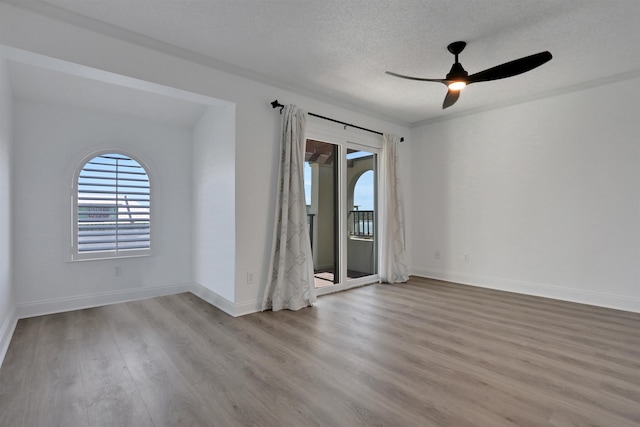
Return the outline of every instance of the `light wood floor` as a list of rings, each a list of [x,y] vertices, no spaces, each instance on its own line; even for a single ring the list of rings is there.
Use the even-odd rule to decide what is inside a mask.
[[[261,313],[233,319],[189,293],[22,320],[18,324],[0,373],[0,426],[136,426],[521,426],[640,426],[640,315],[624,312],[414,278],[405,285],[374,285],[322,297],[314,307],[295,312]]]

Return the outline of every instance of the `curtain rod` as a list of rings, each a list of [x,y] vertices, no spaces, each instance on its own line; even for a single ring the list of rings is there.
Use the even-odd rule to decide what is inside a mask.
[[[380,135],[384,134],[381,132],[362,127],[334,119],[319,115],[314,113],[308,112],[307,114],[311,116],[315,117],[329,121],[344,125],[346,128],[346,126],[358,129]],[[285,105],[279,103],[277,99],[270,103],[273,109],[280,108],[280,113],[281,115],[283,110]],[[400,141],[402,142],[404,141],[404,137],[401,137]]]

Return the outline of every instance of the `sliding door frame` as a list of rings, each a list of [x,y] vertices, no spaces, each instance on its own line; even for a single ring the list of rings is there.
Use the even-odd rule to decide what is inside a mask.
[[[318,295],[322,295],[345,290],[373,283],[379,283],[379,271],[373,275],[347,280],[347,221],[346,217],[347,195],[347,165],[346,158],[348,149],[353,148],[370,152],[376,155],[375,175],[376,179],[376,188],[380,189],[379,174],[379,162],[383,143],[381,136],[348,128],[310,116],[308,119],[305,139],[312,139],[329,143],[337,146],[338,161],[337,176],[337,212],[339,212],[337,232],[338,236],[335,248],[338,252],[334,254],[337,266],[338,282],[334,285],[316,289]],[[380,260],[379,237],[383,231],[380,226],[380,197],[376,196],[376,240],[375,238],[377,265],[380,266]]]

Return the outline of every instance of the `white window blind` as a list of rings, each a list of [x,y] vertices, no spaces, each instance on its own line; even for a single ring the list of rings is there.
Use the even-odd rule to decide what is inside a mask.
[[[145,169],[135,160],[125,155],[114,153],[98,155],[87,162],[78,175],[76,216],[77,222],[76,246],[78,255],[89,255],[81,258],[91,258],[103,256],[126,256],[150,249],[150,209],[151,203],[149,178]]]

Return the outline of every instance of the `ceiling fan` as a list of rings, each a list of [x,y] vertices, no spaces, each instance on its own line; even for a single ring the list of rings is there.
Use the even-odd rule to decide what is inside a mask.
[[[501,79],[514,76],[531,70],[547,62],[552,59],[551,53],[546,51],[518,59],[469,75],[458,61],[458,56],[465,48],[466,42],[462,41],[458,41],[448,45],[447,50],[455,56],[455,62],[444,79],[433,79],[408,76],[386,71],[386,74],[406,79],[442,83],[449,87],[443,103],[443,110],[453,105],[459,98],[461,89],[470,84]]]

